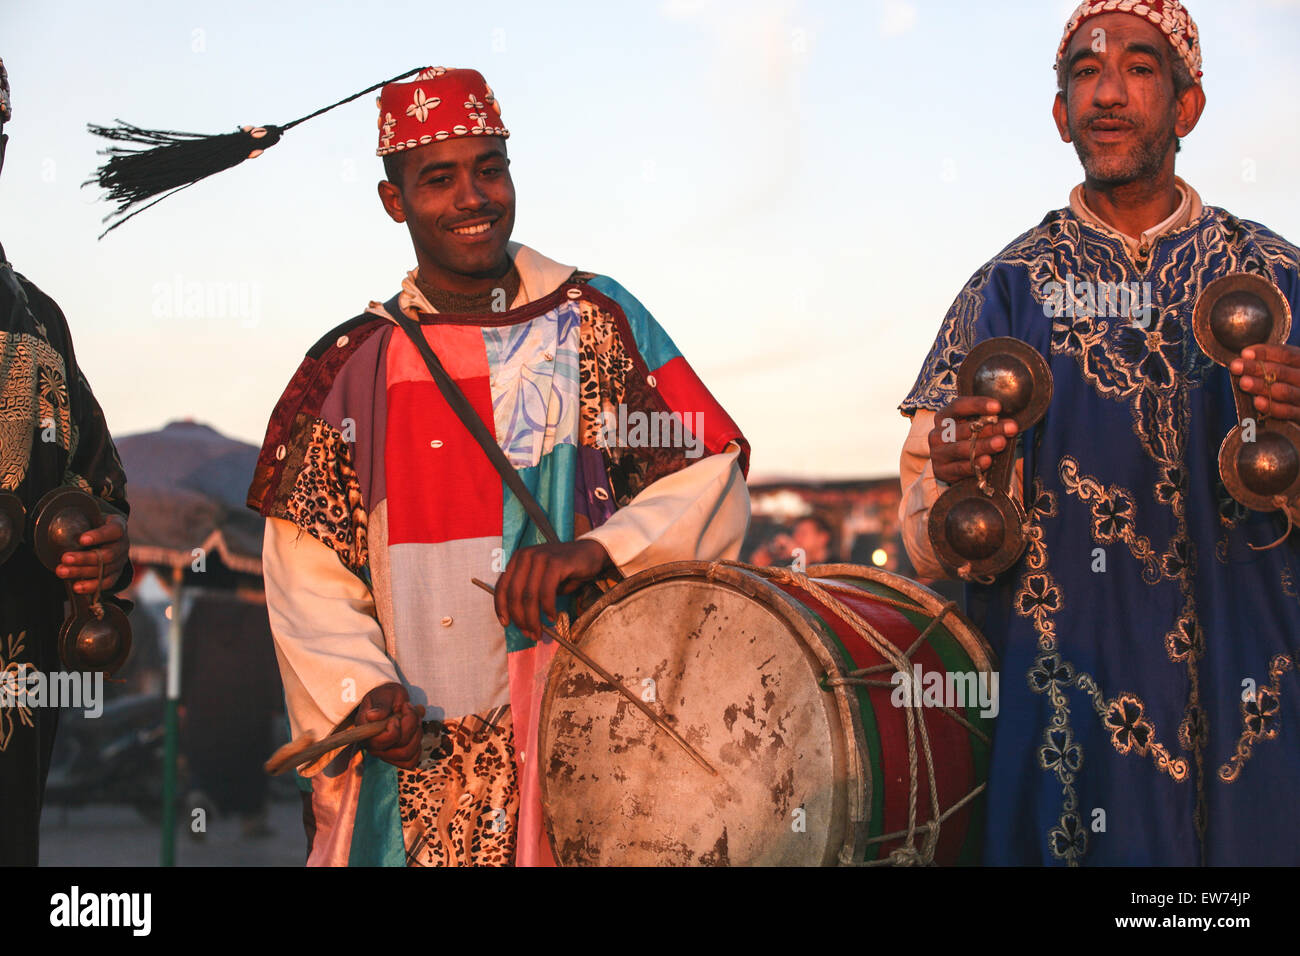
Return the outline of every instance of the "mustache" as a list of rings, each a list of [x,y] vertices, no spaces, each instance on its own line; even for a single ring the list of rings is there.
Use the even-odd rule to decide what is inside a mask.
[[[499,219],[505,217],[505,210],[503,206],[489,205],[470,216],[463,217],[456,221],[449,221],[442,224],[445,229],[454,229],[469,224],[479,222],[486,218]]]
[[[1097,122],[1105,122],[1119,124],[1129,128],[1136,128],[1136,124],[1131,120],[1124,116],[1111,113],[1101,112],[1087,115],[1082,118],[1080,122],[1080,128],[1092,128]]]

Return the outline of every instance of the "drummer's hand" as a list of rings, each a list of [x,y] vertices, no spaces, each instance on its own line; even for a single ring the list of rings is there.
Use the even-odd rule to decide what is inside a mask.
[[[127,561],[129,546],[125,517],[110,514],[100,526],[82,534],[78,540],[82,550],[65,552],[56,573],[65,581],[76,581],[72,588],[79,594],[87,595],[95,592],[99,575],[99,559],[103,557],[103,573],[102,586],[106,589],[112,586],[120,575]]]
[[[515,553],[495,587],[495,607],[497,616],[503,627],[512,622],[527,636],[535,641],[541,638],[542,612],[553,621],[558,617],[556,595],[570,593],[611,566],[609,555],[600,543],[592,539],[580,539],[573,542],[540,545],[523,549]]]
[[[357,723],[367,723],[387,718],[387,726],[383,732],[367,741],[364,745],[373,755],[397,767],[412,770],[418,766],[421,756],[423,706],[412,705],[405,687],[399,683],[390,682],[375,687],[364,696],[357,709]]]
[[[1288,345],[1258,345],[1242,350],[1242,357],[1233,361],[1229,367],[1230,373],[1240,377],[1240,387],[1254,397],[1253,402],[1256,410],[1273,418],[1300,422],[1300,348]],[[1266,376],[1272,376],[1273,380],[1271,387],[1266,383]]]
[[[995,399],[967,396],[956,399],[935,414],[935,424],[928,437],[933,471],[936,478],[950,485],[975,474],[971,466],[971,453],[972,449],[970,421],[985,415],[996,415],[1000,410],[1000,403]],[[993,461],[992,456],[1005,450],[1019,428],[1011,418],[1000,418],[996,425],[988,425],[981,430],[977,443],[978,466],[984,470],[991,468]]]

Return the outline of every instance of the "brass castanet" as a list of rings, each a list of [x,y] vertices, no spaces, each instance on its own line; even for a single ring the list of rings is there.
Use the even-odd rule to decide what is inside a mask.
[[[121,668],[129,655],[132,641],[131,629],[126,614],[114,604],[98,602],[98,592],[93,599],[76,592],[71,581],[64,581],[72,611],[60,630],[58,642],[61,661],[69,670],[94,672],[101,671],[108,677]],[[38,559],[52,572],[58,568],[65,552],[79,548],[80,535],[101,525],[104,519],[93,498],[79,488],[61,487],[49,492],[38,502],[32,527],[33,546]]]
[[[1219,469],[1224,485],[1235,500],[1250,509],[1265,512],[1283,510],[1292,518],[1300,491],[1300,429],[1292,422],[1269,419],[1254,408],[1254,396],[1241,389],[1237,376],[1231,378],[1238,423],[1227,435],[1219,452]],[[1257,273],[1232,273],[1210,282],[1199,295],[1193,311],[1193,331],[1199,347],[1212,360],[1225,368],[1241,356],[1241,351],[1252,346],[1285,343],[1290,335],[1292,318],[1289,303],[1272,281]]]
[[[928,525],[929,538],[942,564],[965,579],[983,580],[998,575],[1016,563],[1026,544],[1024,529],[1026,517],[1023,507],[1008,494],[1014,469],[1016,440],[1011,440],[1003,451],[993,456],[993,464],[985,474],[958,481],[943,494],[931,509]],[[1001,405],[1000,416],[1016,421],[1019,436],[1043,419],[1052,398],[1053,384],[1050,368],[1041,354],[1023,341],[1007,336],[983,341],[971,349],[958,371],[958,395],[995,398]]]

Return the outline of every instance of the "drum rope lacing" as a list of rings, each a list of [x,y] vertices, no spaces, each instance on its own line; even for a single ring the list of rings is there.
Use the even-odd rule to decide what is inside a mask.
[[[903,839],[903,844],[879,860],[840,860],[848,866],[913,866],[932,865],[943,822],[985,790],[986,784],[980,783],[945,811],[939,809],[936,779],[928,729],[924,720],[917,721],[916,712],[921,708],[919,687],[913,687],[906,707],[909,774],[908,823],[907,830],[871,837],[863,842],[869,845]],[[865,674],[891,670],[911,678],[911,656],[945,615],[956,609],[955,602],[946,602],[908,650],[903,652],[845,603],[808,575],[782,567],[763,568],[732,561],[721,561],[710,565],[707,576],[712,580],[714,569],[721,566],[739,567],[777,583],[790,585],[802,589],[844,620],[879,654],[890,663],[823,678],[826,686],[853,685],[894,687],[893,683],[865,680]],[[916,823],[919,786],[917,736],[925,756],[932,818],[924,823]],[[904,610],[928,614],[927,609],[915,604],[870,594],[873,601]],[[941,709],[988,745],[990,739],[946,706]],[[918,834],[923,834],[920,846],[916,845]]]

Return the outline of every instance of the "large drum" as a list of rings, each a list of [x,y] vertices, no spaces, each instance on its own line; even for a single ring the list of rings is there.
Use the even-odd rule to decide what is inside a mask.
[[[540,714],[540,767],[544,814],[554,856],[563,865],[819,865],[875,863],[973,863],[978,861],[989,736],[997,700],[991,651],[976,630],[954,607],[915,582],[866,566],[826,565],[809,568],[807,576],[726,563],[680,562],[650,569],[617,585],[575,622],[569,636],[586,652],[657,711],[719,772],[713,776],[649,719],[571,654],[558,650],[549,674]]]

